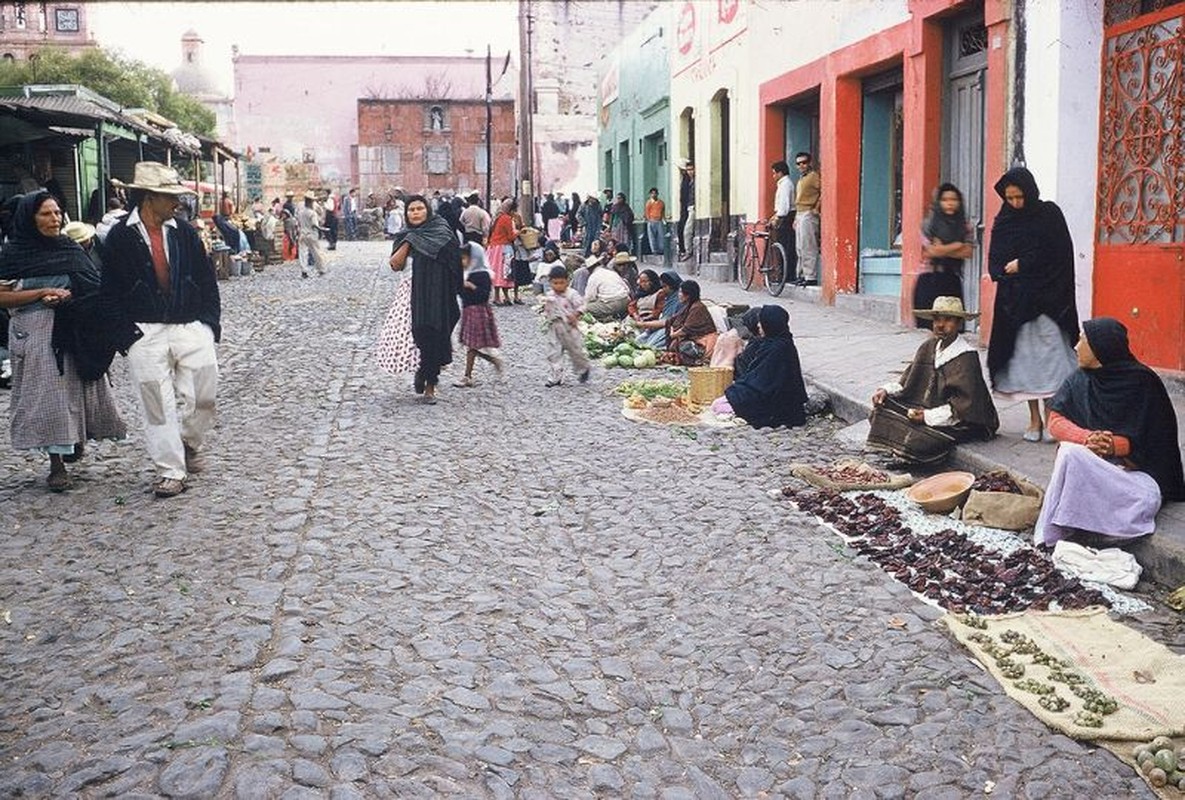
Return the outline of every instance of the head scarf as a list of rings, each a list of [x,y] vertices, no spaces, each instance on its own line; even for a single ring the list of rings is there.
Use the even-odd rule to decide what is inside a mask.
[[[427,211],[427,218],[418,225],[412,225],[409,219],[405,219],[406,225],[404,230],[395,235],[392,253],[406,241],[416,253],[434,259],[449,242],[457,243],[454,230],[447,220],[432,211],[431,203],[422,195],[412,195],[406,199],[406,208],[416,202],[422,203]]]
[[[87,294],[99,287],[99,270],[82,248],[68,237],[60,234],[55,237],[44,236],[37,228],[35,217],[42,204],[53,197],[47,190],[23,195],[17,203],[13,219],[12,235],[0,254],[0,279],[8,280],[65,275],[70,277],[71,291],[78,294]]]
[[[742,314],[739,327],[741,329],[739,332],[742,337],[747,340],[756,336],[762,306],[756,306],[748,309]]]
[[[469,265],[465,272],[466,276],[474,273],[485,272],[489,272],[484,248],[480,245],[474,242],[467,242],[464,246],[468,253],[469,259]]]
[[[784,307],[777,305],[764,305],[759,312],[759,322],[763,336],[767,338],[789,334],[789,315]]]
[[[1185,500],[1185,481],[1178,444],[1176,415],[1163,383],[1157,374],[1134,358],[1130,351],[1126,329],[1117,319],[1099,318],[1083,322],[1083,332],[1101,366],[1094,369],[1081,369],[1069,376],[1048,406],[1079,426],[1091,430],[1108,430],[1131,441],[1130,460],[1156,480],[1164,501]]]
[[[966,235],[966,218],[964,198],[960,190],[953,184],[948,182],[940,185],[935,192],[930,214],[925,223],[924,232],[927,240],[937,239],[944,244],[949,244],[963,241]],[[945,192],[955,192],[959,201],[959,209],[953,214],[947,214],[942,210],[941,197]],[[962,265],[963,259],[951,257],[931,257],[931,264],[957,268]]]

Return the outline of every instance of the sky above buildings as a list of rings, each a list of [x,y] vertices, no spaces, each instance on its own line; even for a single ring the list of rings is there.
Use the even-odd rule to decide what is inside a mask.
[[[413,0],[409,2],[214,2],[90,3],[87,7],[91,32],[99,44],[170,72],[181,64],[181,34],[192,28],[203,37],[203,62],[221,89],[229,93],[233,82],[231,47],[236,44],[243,55],[467,55],[484,55],[488,43],[496,56],[518,48],[517,3],[513,0]]]

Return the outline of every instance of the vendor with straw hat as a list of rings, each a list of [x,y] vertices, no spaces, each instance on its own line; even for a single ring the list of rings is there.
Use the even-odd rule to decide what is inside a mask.
[[[870,443],[886,447],[907,460],[910,456],[908,442],[878,441],[885,435],[894,440],[894,434],[886,434],[885,420],[877,418],[886,411],[905,416],[912,424],[935,429],[949,437],[952,443],[960,441],[983,440],[993,438],[1000,423],[990,393],[983,378],[979,355],[976,349],[959,336],[958,331],[964,320],[975,318],[979,314],[966,311],[958,297],[943,296],[936,298],[931,309],[915,309],[914,315],[932,321],[933,336],[919,347],[912,362],[898,380],[880,387],[872,396],[873,410]]]

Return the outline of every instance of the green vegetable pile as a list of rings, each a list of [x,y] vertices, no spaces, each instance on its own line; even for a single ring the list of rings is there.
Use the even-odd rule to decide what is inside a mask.
[[[617,394],[628,397],[635,395],[639,395],[649,401],[659,397],[664,397],[673,399],[683,396],[687,390],[686,384],[671,381],[659,380],[646,380],[626,381],[618,385],[615,390]]]
[[[624,341],[612,346],[603,342],[590,333],[585,337],[585,348],[591,358],[599,358],[602,366],[606,368],[612,368],[617,367],[639,369],[653,368],[658,366],[658,355],[655,350]]]
[[[1170,786],[1185,792],[1185,756],[1185,745],[1175,749],[1172,740],[1167,737],[1161,736],[1146,744],[1137,745],[1134,749],[1132,755],[1139,770],[1155,788]]]

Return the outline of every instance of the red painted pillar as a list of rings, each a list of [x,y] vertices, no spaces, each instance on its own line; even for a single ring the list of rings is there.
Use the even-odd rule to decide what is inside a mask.
[[[836,293],[853,293],[857,288],[859,233],[859,197],[861,154],[862,102],[861,82],[859,78],[845,76],[822,81],[820,101],[820,152],[818,156],[821,167],[821,264],[822,292],[825,303],[833,304]]]
[[[943,32],[940,24],[923,21],[911,29],[911,42],[904,65],[903,114],[905,122],[903,162],[901,320],[904,325],[912,324],[913,292],[922,262],[922,244],[918,232],[930,207],[930,200],[940,178],[943,81],[945,77],[943,53]]]
[[[979,330],[981,345],[989,341],[994,307],[995,285],[989,277],[987,253],[990,246],[991,227],[1002,202],[993,189],[995,183],[1008,167],[1011,155],[1008,151],[1008,134],[1012,123],[1009,104],[1012,94],[1011,34],[1010,3],[1005,0],[986,0],[984,11],[988,40],[988,62],[985,93],[984,189],[983,202],[985,234],[983,245],[980,302],[983,313]]]
[[[769,219],[773,212],[773,203],[774,183],[769,165],[784,158],[785,139],[784,135],[785,115],[783,107],[769,104],[762,106],[759,136],[759,149],[760,157],[757,166],[758,202],[757,206],[759,218]]]

